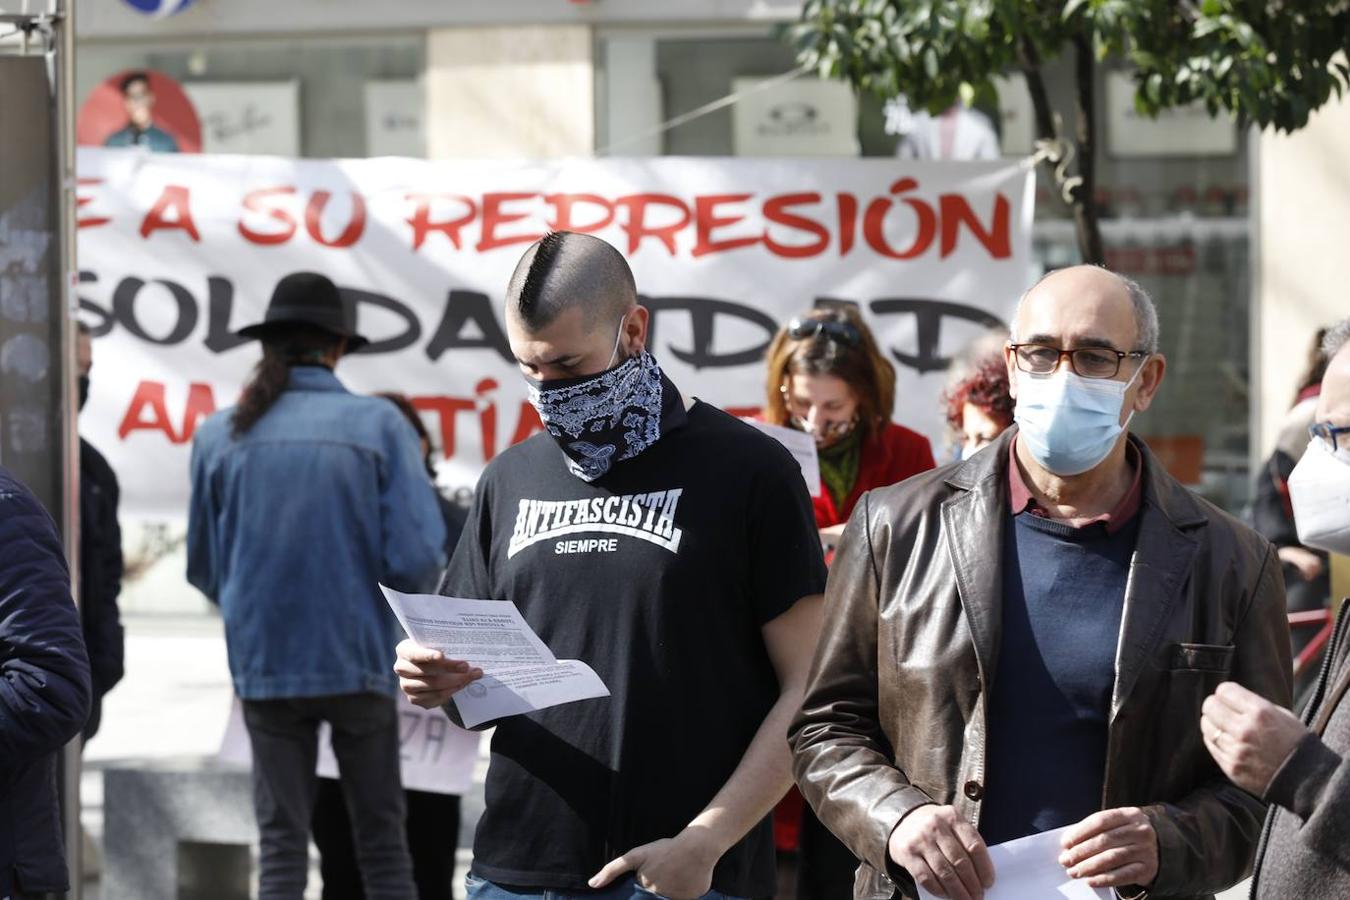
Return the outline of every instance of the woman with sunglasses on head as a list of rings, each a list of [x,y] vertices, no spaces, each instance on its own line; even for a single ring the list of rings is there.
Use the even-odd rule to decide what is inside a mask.
[[[819,453],[822,484],[815,502],[817,524],[828,547],[835,543],[856,502],[865,491],[898,482],[935,466],[930,443],[923,435],[890,421],[895,391],[895,374],[892,365],[881,354],[872,334],[854,307],[818,309],[793,319],[773,338],[767,353],[767,402],[763,418],[769,423],[801,430],[814,436]]]
[[[767,404],[763,415],[766,422],[803,431],[816,438],[822,482],[814,502],[817,525],[827,549],[837,543],[854,505],[865,491],[896,483],[935,466],[929,439],[890,420],[895,394],[895,371],[881,354],[874,338],[855,307],[817,309],[793,319],[774,336],[767,353]],[[775,811],[775,832],[780,851],[799,846],[797,900],[848,900],[851,896],[858,859],[822,825],[794,788]]]

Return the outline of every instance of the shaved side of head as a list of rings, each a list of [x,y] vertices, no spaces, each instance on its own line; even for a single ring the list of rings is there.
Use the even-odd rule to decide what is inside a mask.
[[[603,322],[612,324],[637,303],[637,295],[634,277],[626,260],[618,250],[599,238],[573,232],[553,232],[538,241],[523,254],[510,280],[507,292],[507,308],[530,332],[536,332],[550,324],[566,308],[581,307],[585,327],[589,329]]]

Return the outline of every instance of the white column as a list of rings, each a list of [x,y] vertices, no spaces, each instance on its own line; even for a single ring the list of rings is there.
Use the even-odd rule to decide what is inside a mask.
[[[591,155],[595,145],[594,76],[591,28],[571,25],[440,29],[429,32],[427,46],[427,151],[431,159],[462,158],[539,158]]]
[[[657,73],[656,42],[652,36],[610,38],[604,42],[604,79],[601,93],[605,99],[601,147],[612,147],[611,156],[655,156],[661,154],[663,144],[662,135],[649,133],[664,120],[662,97]]]
[[[1315,114],[1307,127],[1291,135],[1261,134],[1257,163],[1257,315],[1258,367],[1251,395],[1259,402],[1259,450],[1263,459],[1273,450],[1280,420],[1289,407],[1314,332],[1320,326],[1333,324],[1350,314],[1350,254],[1339,248],[1350,231],[1350,176],[1345,165],[1350,156],[1350,99],[1332,102]]]

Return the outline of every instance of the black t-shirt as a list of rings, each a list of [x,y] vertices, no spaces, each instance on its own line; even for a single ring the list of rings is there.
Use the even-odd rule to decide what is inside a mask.
[[[686,422],[640,454],[590,484],[570,474],[555,440],[541,433],[495,458],[482,477],[473,511],[442,588],[448,596],[511,600],[559,659],[577,658],[594,667],[612,695],[500,720],[492,741],[485,806],[475,839],[473,870],[478,876],[507,885],[579,891],[604,864],[636,846],[676,835],[705,807],[730,777],[780,692],[760,629],[803,597],[823,591],[825,572],[812,507],[800,469],[779,443],[701,401],[690,408]],[[724,856],[714,871],[712,889],[738,897],[770,896],[776,887],[772,830],[767,818]]]

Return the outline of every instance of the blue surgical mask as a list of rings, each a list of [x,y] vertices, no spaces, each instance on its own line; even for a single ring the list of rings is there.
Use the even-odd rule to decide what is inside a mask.
[[[1061,477],[1069,477],[1092,470],[1107,457],[1133,416],[1133,410],[1123,425],[1120,421],[1125,395],[1142,370],[1145,359],[1128,382],[1111,379],[1090,379],[1077,375],[1065,364],[1052,375],[1040,376],[1018,371],[1015,419],[1019,427],[1019,439],[1024,440],[1033,458],[1046,470]]]

